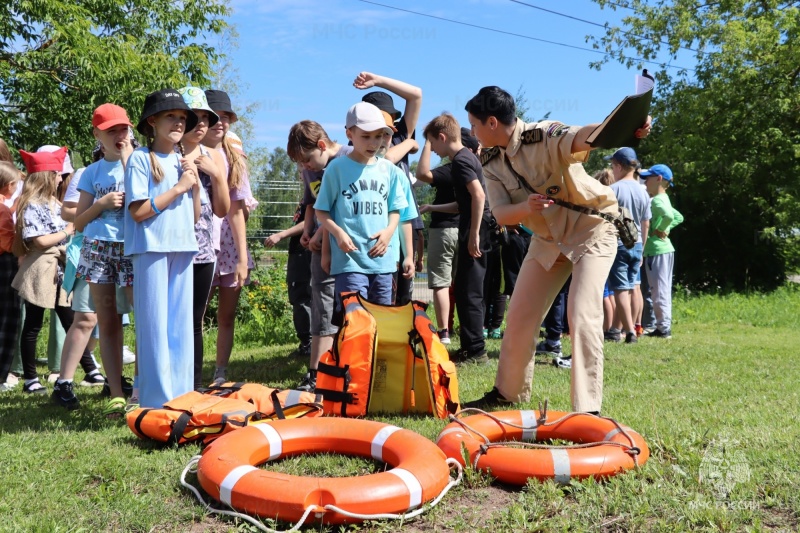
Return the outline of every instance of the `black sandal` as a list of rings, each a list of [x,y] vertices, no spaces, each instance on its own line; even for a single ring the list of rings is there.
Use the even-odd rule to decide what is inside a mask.
[[[48,389],[40,383],[38,377],[33,380],[29,381],[24,384],[22,391],[27,394],[35,394],[44,395],[48,393]]]

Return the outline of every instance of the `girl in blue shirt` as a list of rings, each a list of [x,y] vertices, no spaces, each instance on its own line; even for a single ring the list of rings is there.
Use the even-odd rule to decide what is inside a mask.
[[[133,289],[138,359],[138,378],[139,402],[142,407],[162,407],[165,402],[193,390],[193,365],[192,316],[185,305],[192,301],[193,279],[192,259],[198,250],[194,229],[201,209],[198,172],[194,162],[180,156],[175,150],[184,133],[194,128],[198,118],[186,104],[177,90],[169,88],[154,92],[146,97],[144,109],[136,130],[149,139],[147,147],[138,149],[131,154],[125,169],[125,254],[131,257],[136,281]]]

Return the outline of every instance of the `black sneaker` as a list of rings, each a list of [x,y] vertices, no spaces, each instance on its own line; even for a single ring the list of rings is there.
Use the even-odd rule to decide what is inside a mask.
[[[496,387],[493,387],[493,389],[485,394],[482,398],[469,402],[465,402],[460,406],[464,409],[469,408],[484,409],[504,405],[512,405],[511,401],[507,400],[501,395]]]
[[[646,333],[645,336],[654,338],[671,339],[672,336],[670,328],[664,331],[657,329],[650,333]]]
[[[621,331],[612,328],[604,332],[604,340],[608,342],[621,342]]]
[[[123,376],[121,379],[121,386],[123,393],[125,397],[130,397],[133,392],[133,385],[131,381],[127,378]],[[111,393],[110,388],[107,382],[102,385],[103,387],[101,392],[101,396],[110,397]]]
[[[311,342],[310,341],[306,342],[301,342],[298,347],[294,352],[294,355],[299,358],[306,358],[310,357],[311,353]]]
[[[631,332],[626,333],[625,342],[627,344],[637,343],[638,339],[635,331],[631,331]]]
[[[437,333],[439,337],[442,344],[449,345],[451,342],[448,329],[442,329],[437,331]]]
[[[536,354],[545,354],[555,356],[560,356],[562,352],[561,350],[562,346],[560,341],[551,342],[546,340],[543,340],[536,345]]]
[[[314,392],[316,387],[317,370],[311,370],[304,376],[299,385],[294,389],[303,392]]]
[[[64,381],[60,383],[56,382],[54,389],[51,395],[52,400],[57,404],[69,410],[79,409],[79,400],[74,393],[74,384],[70,381]]]
[[[470,354],[467,349],[459,349],[456,353],[451,355],[451,360],[455,362],[457,365],[468,364],[485,364],[489,362],[487,354],[485,350]]]

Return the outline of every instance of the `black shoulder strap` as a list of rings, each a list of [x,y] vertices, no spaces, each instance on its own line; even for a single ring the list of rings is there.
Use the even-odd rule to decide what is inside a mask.
[[[521,144],[532,144],[540,142],[543,140],[543,131],[539,127],[532,129],[523,131],[521,135]]]
[[[487,148],[481,150],[480,161],[482,166],[485,166],[487,164],[495,157],[500,153],[500,148],[496,147]]]

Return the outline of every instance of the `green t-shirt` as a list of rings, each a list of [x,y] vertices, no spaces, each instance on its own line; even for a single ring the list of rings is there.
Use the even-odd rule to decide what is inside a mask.
[[[647,257],[674,252],[674,248],[668,236],[662,239],[654,235],[654,230],[664,231],[668,233],[676,226],[683,222],[684,218],[682,214],[672,207],[670,200],[666,193],[661,193],[652,198],[651,203],[651,209],[652,217],[650,223],[650,228],[644,250],[643,255]]]

